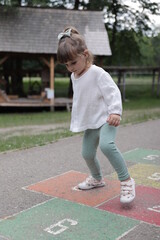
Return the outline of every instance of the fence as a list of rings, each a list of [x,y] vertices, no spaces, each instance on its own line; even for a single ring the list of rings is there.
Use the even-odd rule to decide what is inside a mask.
[[[102,67],[108,72],[112,74],[116,74],[118,78],[118,83],[117,83],[119,88],[120,88],[122,95],[123,100],[125,101],[126,95],[125,91],[126,89],[126,75],[129,73],[140,73],[144,74],[145,73],[152,74],[152,94],[154,95],[156,91],[156,95],[159,96],[160,94],[160,67],[125,67],[107,66]],[[156,83],[156,77],[157,79],[157,84]],[[157,86],[157,90],[156,87],[156,85]]]

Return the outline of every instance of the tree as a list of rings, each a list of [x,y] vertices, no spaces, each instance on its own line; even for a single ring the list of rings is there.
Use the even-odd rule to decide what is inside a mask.
[[[117,0],[100,0],[98,1],[94,0],[82,1],[68,1],[76,3],[72,5],[77,9],[82,8],[88,10],[99,10],[104,11],[104,16],[106,28],[109,33],[111,47],[112,51],[112,55],[110,58],[110,64],[114,64],[116,57],[118,62],[119,57],[121,54],[121,50],[125,56],[125,62],[129,64],[135,62],[135,56],[138,60],[141,56],[140,45],[140,41],[144,42],[143,35],[151,35],[152,31],[152,26],[151,21],[149,16],[158,13],[159,9],[159,5],[151,0],[135,0],[129,1],[125,0],[121,1]],[[129,56],[133,55],[129,60]],[[127,49],[129,49],[130,55],[127,50]],[[134,8],[131,4],[133,2]],[[123,43],[120,41],[124,41]]]
[[[127,30],[125,29],[121,31],[116,33],[116,43],[114,51],[114,55],[112,59],[112,63],[113,65],[124,66],[124,65],[126,66],[137,65],[139,62],[140,64],[141,55],[139,41],[139,37],[138,37],[136,32],[132,29],[133,30]]]
[[[99,1],[95,0],[34,0],[6,0],[4,3],[4,0],[0,0],[0,4],[1,3],[12,6],[23,5],[30,6],[44,6],[56,8],[70,9],[74,9],[79,10],[77,9],[92,10],[99,10],[104,12],[104,19],[106,28],[108,32],[112,51],[112,57],[110,57],[110,64],[113,64],[115,62],[116,54],[120,55],[120,52],[117,52],[117,49],[121,49],[119,46],[119,39],[125,41],[123,52],[127,51],[126,49],[130,48],[130,51],[137,51],[140,55],[140,50],[137,43],[136,39],[143,40],[143,35],[151,35],[152,31],[152,26],[149,14],[157,14],[159,10],[159,5],[152,0],[100,0]],[[132,47],[130,47],[132,41]],[[137,8],[134,7],[137,6]]]
[[[154,60],[156,64],[156,65],[160,66],[160,32],[159,34],[151,39],[153,48],[154,50]]]
[[[152,31],[150,22],[149,13],[154,14],[158,13],[158,4],[149,0],[134,0],[135,5],[139,7],[136,9],[128,5],[128,0],[127,3],[120,1],[116,0],[110,1],[112,0],[108,0],[108,5],[106,5],[105,17],[106,25],[107,30],[110,32],[110,40],[112,51],[113,57],[114,55],[116,50],[115,50],[117,42],[117,40],[116,36],[118,32],[125,30],[130,31],[128,30],[134,31],[141,36],[145,34],[150,34],[148,33]],[[136,41],[135,40],[135,45],[137,45]],[[112,63],[112,59],[111,57],[111,61]]]

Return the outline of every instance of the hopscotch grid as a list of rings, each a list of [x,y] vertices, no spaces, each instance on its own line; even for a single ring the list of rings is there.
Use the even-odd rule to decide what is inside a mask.
[[[43,194],[41,195],[52,197],[52,195],[46,194],[47,193],[37,191],[32,189],[28,189],[28,187],[31,187],[37,184],[50,180],[61,176],[65,175],[69,173],[76,173],[85,174],[79,171],[73,170],[69,170],[71,171],[68,171],[64,173],[58,175],[48,178],[45,179],[38,182],[33,183],[29,185],[21,187],[22,190],[29,191],[34,193]],[[72,188],[78,187],[76,186]],[[74,190],[73,188],[72,190]],[[53,197],[54,199],[54,196]]]
[[[144,222],[142,219],[139,223],[139,225],[137,225],[132,228],[117,238],[116,239],[116,240],[120,240],[124,237],[128,235],[128,233],[132,232],[134,230],[142,224],[147,224],[145,225],[153,226],[157,228],[160,228],[160,226],[155,224],[150,224],[152,223]]]
[[[128,219],[134,220],[140,223],[149,224],[147,225],[154,226],[160,228],[160,225],[158,225],[154,223],[150,223],[143,220],[140,220],[136,218],[129,216],[122,215],[119,213],[112,212],[108,210],[96,208],[97,207],[92,207],[95,208],[100,211],[107,212],[112,214],[115,215]],[[106,202],[110,201],[111,200],[107,200]],[[101,205],[100,203],[99,207]],[[139,224],[135,225],[138,226],[138,225]]]
[[[22,189],[27,188],[33,186],[36,184],[44,182],[54,178],[62,176],[73,171],[74,170],[70,170],[70,171],[63,173],[57,175],[52,177],[46,178],[37,182],[30,184],[21,188],[24,188]],[[28,188],[28,190],[29,190],[29,189]]]
[[[123,155],[133,152],[137,150],[143,150],[156,151],[160,151],[160,150],[156,149],[151,148],[153,149],[147,148],[134,148],[136,149],[132,149],[128,151],[122,153]]]
[[[119,214],[120,213],[111,212],[107,210],[94,207],[92,207],[99,211],[106,212],[110,214],[112,214],[116,216],[122,217],[123,218],[132,220],[137,221],[137,224],[134,228],[138,226],[139,226],[139,225],[141,222],[147,224],[151,225],[152,227],[153,225],[158,226],[156,224],[152,224],[147,222],[145,222],[142,220],[141,220],[131,217]],[[118,240],[117,238],[116,240]]]
[[[97,208],[103,204],[103,203],[96,206],[92,207],[99,211],[106,212],[114,215],[117,216],[128,219],[134,220],[138,222],[136,226],[140,225],[138,223],[142,222],[145,223],[152,225],[156,225],[154,224],[153,224],[146,222],[142,220],[141,220],[131,217],[119,214],[120,213],[111,212],[111,211],[99,208]],[[106,201],[106,203],[109,201],[115,199],[113,198],[117,198],[115,197],[112,198]]]
[[[20,214],[25,212],[29,212],[28,211],[42,205],[47,203],[56,199],[60,199],[65,201],[66,202],[67,202],[80,205],[83,206],[85,206],[93,209],[94,208],[96,207],[92,207],[92,206],[81,203],[78,203],[67,199],[56,197],[54,197],[52,198],[37,204],[31,207],[18,212],[7,216],[2,219],[0,219],[0,223],[10,218],[15,217]],[[102,209],[98,209],[98,208],[95,210],[102,211],[103,211]],[[49,196],[51,197],[50,194]]]
[[[27,188],[35,185],[41,183],[55,178],[58,177],[65,175],[69,173],[73,173],[71,172],[76,173],[85,174],[79,171],[73,170],[69,170],[71,171],[68,171],[64,173],[62,173],[58,175],[44,179],[45,180],[41,180],[37,182],[27,185],[22,187],[21,189],[25,190],[29,190],[30,192],[30,189],[27,189]]]
[[[52,199],[56,197],[51,195],[50,195],[46,193],[38,191],[32,189],[28,189],[24,187],[20,188],[25,191],[27,191],[38,194],[41,194],[48,197],[52,198]],[[29,184],[29,186],[30,186],[30,185]]]
[[[6,217],[4,219],[0,219],[0,222],[4,221],[11,217],[16,216],[24,212],[30,211],[29,210],[44,204],[48,202],[53,200],[54,199],[58,199],[58,197],[51,197],[51,195],[46,194],[42,192],[38,192],[33,190],[27,189],[29,186],[33,186],[34,185],[48,180],[53,179],[60,176],[66,175],[66,174],[74,172],[81,173],[80,171],[71,170],[66,172],[49,178],[42,180],[38,182],[36,182],[30,185],[22,187],[23,190],[31,191],[32,192],[42,194],[46,196],[48,196],[52,198],[41,203],[39,203],[27,209],[23,210],[19,212]],[[108,200],[101,203],[93,207],[89,206],[84,204],[78,203],[79,205],[88,206],[86,207],[94,208],[99,211],[103,211],[111,213],[112,212],[106,211],[102,209],[98,209],[98,207],[107,202],[110,201],[119,196],[120,195],[117,195],[112,198],[108,199]],[[134,218],[131,218],[127,216],[123,216],[123,217],[137,220],[140,224],[139,225],[143,223],[153,226],[160,227],[160,226],[159,226],[155,224],[149,223],[142,220],[140,221]],[[137,225],[131,229],[116,239],[116,240],[120,240],[121,238],[125,236],[130,232],[137,228],[139,226]],[[128,152],[123,153],[124,155],[128,153],[133,152],[140,149],[141,148],[135,148],[135,149],[127,151]],[[0,237],[3,237],[4,240],[9,240],[9,239],[2,236],[0,234]],[[69,202],[73,202],[72,201],[65,199],[62,200]],[[111,214],[113,214],[117,215],[122,216],[122,215],[114,213]],[[105,175],[107,176],[105,177],[110,176],[114,173],[109,174],[111,175]],[[138,165],[142,163],[137,163]],[[139,185],[141,185],[140,183]]]
[[[134,227],[136,227],[141,223],[147,224],[151,226],[154,226],[160,228],[160,225],[158,225],[154,223],[150,223],[143,220],[140,220],[136,218],[129,216],[122,215],[118,213],[112,212],[108,210],[96,208],[98,206],[92,208],[95,208],[100,211],[107,212],[112,214],[115,215],[128,219],[134,220],[138,222],[136,226]],[[111,200],[107,200],[106,202],[110,201]],[[117,238],[116,240],[118,240]]]
[[[20,214],[26,212],[39,206],[47,203],[55,199],[59,199],[56,197],[49,199],[43,202],[37,204],[31,207],[18,212],[7,216],[2,219],[0,219],[0,223],[10,218],[15,217]]]
[[[99,204],[93,207],[97,208],[106,203],[110,201],[115,199],[116,198],[120,196],[120,194],[119,194],[115,196],[106,200]],[[101,208],[100,210],[102,210]]]
[[[124,157],[125,157],[126,154],[131,153],[137,150],[141,150],[156,151],[160,151],[156,149],[146,149],[140,148],[136,148],[132,150],[130,150],[128,151],[123,153]],[[148,160],[144,163],[146,164],[149,165],[147,164],[158,165],[155,163],[151,161],[153,160],[149,159],[145,158],[149,156],[150,156],[149,154],[148,156],[144,157],[143,156],[143,160]],[[127,162],[134,163],[135,166],[137,164],[140,163],[142,162],[137,162],[130,160],[124,160]],[[154,154],[152,155],[152,153],[151,156],[154,156],[158,157],[159,156]],[[154,160],[156,159],[152,159]]]
[[[127,231],[117,238],[115,239],[118,240],[119,240],[126,236],[131,232],[135,230],[141,223],[140,224],[135,226]]]
[[[66,199],[58,198],[60,197],[55,197],[50,199],[49,199],[43,202],[37,204],[31,207],[18,212],[7,216],[2,219],[0,219],[0,222],[2,222],[10,218],[16,217],[18,215],[22,213],[27,212],[30,210],[42,205],[47,203],[55,199],[59,199],[63,200],[67,202],[69,202],[76,203],[74,202]],[[90,206],[79,203],[77,204],[85,206],[90,207]]]
[[[129,154],[127,153],[133,152],[140,149],[141,148],[136,148],[131,150],[130,150],[123,153],[122,152],[123,156],[125,154]]]
[[[90,205],[79,203],[69,200],[65,199],[66,198],[55,197],[48,194],[46,194],[42,192],[38,192],[34,190],[27,189],[25,189],[29,186],[35,185],[36,183],[35,184],[29,185],[26,187],[21,188],[24,190],[26,190],[36,193],[42,194],[49,197],[53,197],[49,200],[51,200],[55,198],[59,198],[66,201],[76,203],[84,206],[91,207]],[[72,172],[84,174],[85,173],[83,173],[79,171],[71,170],[69,171],[55,176],[47,179],[41,180],[43,181],[37,182],[38,183],[43,182],[53,178],[59,177]],[[105,211],[111,213],[110,211],[102,210],[104,209],[99,209],[98,207],[114,199],[119,196],[119,194],[117,195],[112,198],[108,199],[105,201],[93,207],[94,208],[97,210],[101,211]],[[141,221],[148,224],[157,226],[159,227],[158,225],[149,223],[142,220],[139,220],[131,217],[125,216],[122,217],[138,220],[136,221]],[[108,176],[109,179],[113,177],[111,176],[114,172],[109,175],[106,175],[105,178],[107,178]],[[136,186],[144,186],[141,184],[136,184]],[[137,163],[136,165],[141,165],[141,163]],[[122,216],[122,215],[116,213],[116,214],[117,215]],[[135,166],[131,166],[130,168],[131,168]],[[134,150],[138,149],[140,148],[137,148]],[[115,214],[115,213],[113,213],[111,214]]]
[[[158,227],[160,228],[160,226],[155,224],[149,223],[142,220],[140,220],[126,216],[123,216],[119,214],[108,211],[101,209],[97,208],[98,205],[93,207],[91,206],[86,205],[81,203],[76,203],[76,204],[87,207],[94,209],[98,211],[108,212],[108,213],[122,217],[127,219],[131,219],[137,221],[137,225],[122,235],[118,238],[115,240],[119,240],[137,227],[142,223],[149,224],[147,225]],[[54,200],[54,199],[58,199],[60,198],[56,197],[45,201],[41,203],[39,203],[27,209],[23,210],[19,212],[8,216],[2,219],[0,219],[0,222],[2,222],[10,218],[15,217],[22,213],[27,212],[30,210],[47,203]],[[71,201],[66,199],[62,199],[67,202],[73,202]],[[4,240],[9,240],[11,239],[5,238],[3,236]],[[112,200],[110,199],[106,201],[106,202],[110,200]],[[113,199],[117,197],[115,196],[116,197],[112,198]],[[74,201],[73,203],[75,203]],[[1,238],[1,234],[0,236]]]

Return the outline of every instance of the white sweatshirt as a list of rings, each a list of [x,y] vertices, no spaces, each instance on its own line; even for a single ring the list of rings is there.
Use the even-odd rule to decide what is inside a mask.
[[[122,115],[122,106],[121,95],[119,90],[117,86],[109,74],[101,68],[95,65],[91,65],[91,66],[80,78],[75,78],[73,72],[71,76],[73,87],[73,101],[71,121],[70,130],[73,132],[79,132],[83,131],[87,129],[96,129],[100,127],[105,123],[106,123],[107,119],[110,114],[117,114]]]

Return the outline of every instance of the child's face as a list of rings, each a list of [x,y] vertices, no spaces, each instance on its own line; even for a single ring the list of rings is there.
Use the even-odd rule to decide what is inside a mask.
[[[80,77],[87,69],[87,55],[84,51],[84,53],[76,57],[74,60],[66,62],[65,64],[68,70],[69,71],[73,73],[74,73],[75,77]]]

